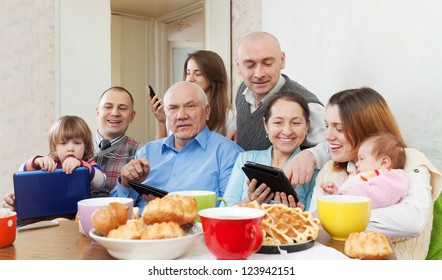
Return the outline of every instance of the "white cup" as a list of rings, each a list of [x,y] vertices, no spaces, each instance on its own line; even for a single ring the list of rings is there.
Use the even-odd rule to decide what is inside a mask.
[[[102,206],[105,206],[112,202],[118,202],[124,205],[128,206],[128,219],[131,219],[133,212],[133,198],[113,197],[101,197],[99,198],[94,198],[86,199],[79,201],[77,205],[78,209],[78,215],[80,231],[88,237],[90,238],[89,232],[93,227],[91,217],[94,211]]]

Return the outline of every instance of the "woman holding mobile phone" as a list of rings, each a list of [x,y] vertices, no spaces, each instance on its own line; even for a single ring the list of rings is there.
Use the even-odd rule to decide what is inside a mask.
[[[236,115],[232,107],[228,98],[228,81],[226,69],[223,61],[221,57],[213,51],[205,50],[200,50],[193,53],[189,54],[184,64],[183,80],[198,84],[204,91],[208,99],[211,111],[207,123],[209,130],[217,132],[225,136],[230,137],[231,132],[236,131]],[[170,133],[167,126],[165,113],[160,101],[159,97],[154,95],[151,88],[150,93],[151,100],[150,104],[153,112],[158,121],[157,132],[157,139],[165,137]]]
[[[233,168],[230,179],[225,191],[224,198],[229,205],[247,203],[255,200],[259,203],[269,203],[273,200],[274,203],[282,203],[292,207],[299,207],[308,211],[316,177],[319,170],[316,169],[309,183],[298,185],[295,190],[300,202],[296,203],[294,196],[281,192],[272,192],[271,187],[263,183],[258,185],[256,177],[249,181],[243,170],[244,165],[249,161],[274,167],[284,170],[289,162],[296,154],[300,152],[300,146],[307,136],[309,125],[309,108],[304,98],[295,92],[279,92],[274,95],[267,101],[265,105],[263,121],[267,137],[272,144],[267,150],[253,150],[240,153]]]

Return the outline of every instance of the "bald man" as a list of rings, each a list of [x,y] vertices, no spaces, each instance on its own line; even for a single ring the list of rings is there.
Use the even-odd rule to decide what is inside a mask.
[[[266,32],[259,31],[248,34],[240,41],[237,50],[236,66],[239,73],[242,77],[243,81],[239,87],[236,97],[237,121],[237,142],[244,150],[263,150],[268,148],[271,144],[266,135],[263,123],[264,104],[271,96],[280,91],[294,91],[303,96],[309,105],[310,113],[310,127],[307,138],[301,146],[303,151],[296,155],[290,163],[290,169],[288,173],[293,185],[309,182],[316,165],[319,169],[330,157],[326,143],[324,121],[325,108],[316,96],[305,88],[282,73],[281,70],[285,68],[286,58],[276,37]]]

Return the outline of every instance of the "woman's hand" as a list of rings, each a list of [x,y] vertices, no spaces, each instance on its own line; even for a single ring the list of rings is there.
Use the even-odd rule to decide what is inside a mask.
[[[38,166],[40,169],[45,171],[52,172],[56,169],[56,164],[53,158],[52,158],[48,156],[43,156],[45,157],[38,157],[34,159],[34,165]]]
[[[166,121],[166,117],[163,105],[162,106],[161,101],[158,96],[159,95],[155,95],[153,98],[148,94],[150,101],[150,105],[153,113],[157,119],[159,123],[165,123]]]
[[[291,195],[287,196],[286,193],[282,192],[276,192],[274,202],[276,204],[284,204],[288,206],[289,207],[294,208],[298,207],[304,210],[305,206],[300,202],[298,200],[298,203],[295,202],[295,198]]]
[[[151,109],[158,122],[156,139],[160,139],[166,137],[167,135],[166,116],[163,105],[162,105],[158,96],[158,95],[153,96],[153,98],[149,93],[148,95],[150,102]]]
[[[247,180],[248,186],[248,198],[252,201],[256,200],[259,204],[266,203],[273,199],[274,195],[271,191],[270,187],[269,187],[264,183],[263,183],[257,188],[256,189],[257,182],[256,178],[251,180],[251,181]]]
[[[231,131],[226,134],[226,138],[227,138],[235,142],[236,144],[237,142],[237,131],[235,130],[233,130]]]
[[[62,165],[62,170],[67,174],[72,174],[75,169],[76,168],[82,165],[82,164],[81,160],[76,158],[70,157],[69,157],[65,159]]]

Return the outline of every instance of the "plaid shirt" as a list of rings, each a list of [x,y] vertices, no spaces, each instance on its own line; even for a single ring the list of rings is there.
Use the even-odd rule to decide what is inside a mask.
[[[98,191],[92,191],[92,197],[107,197],[111,191],[117,184],[117,180],[120,175],[121,168],[131,160],[133,159],[137,151],[141,146],[141,144],[132,138],[127,136],[124,136],[116,142],[112,142],[112,146],[102,151],[98,147],[99,142],[95,141],[95,146],[94,159],[101,168],[107,177],[105,186],[102,190]]]

